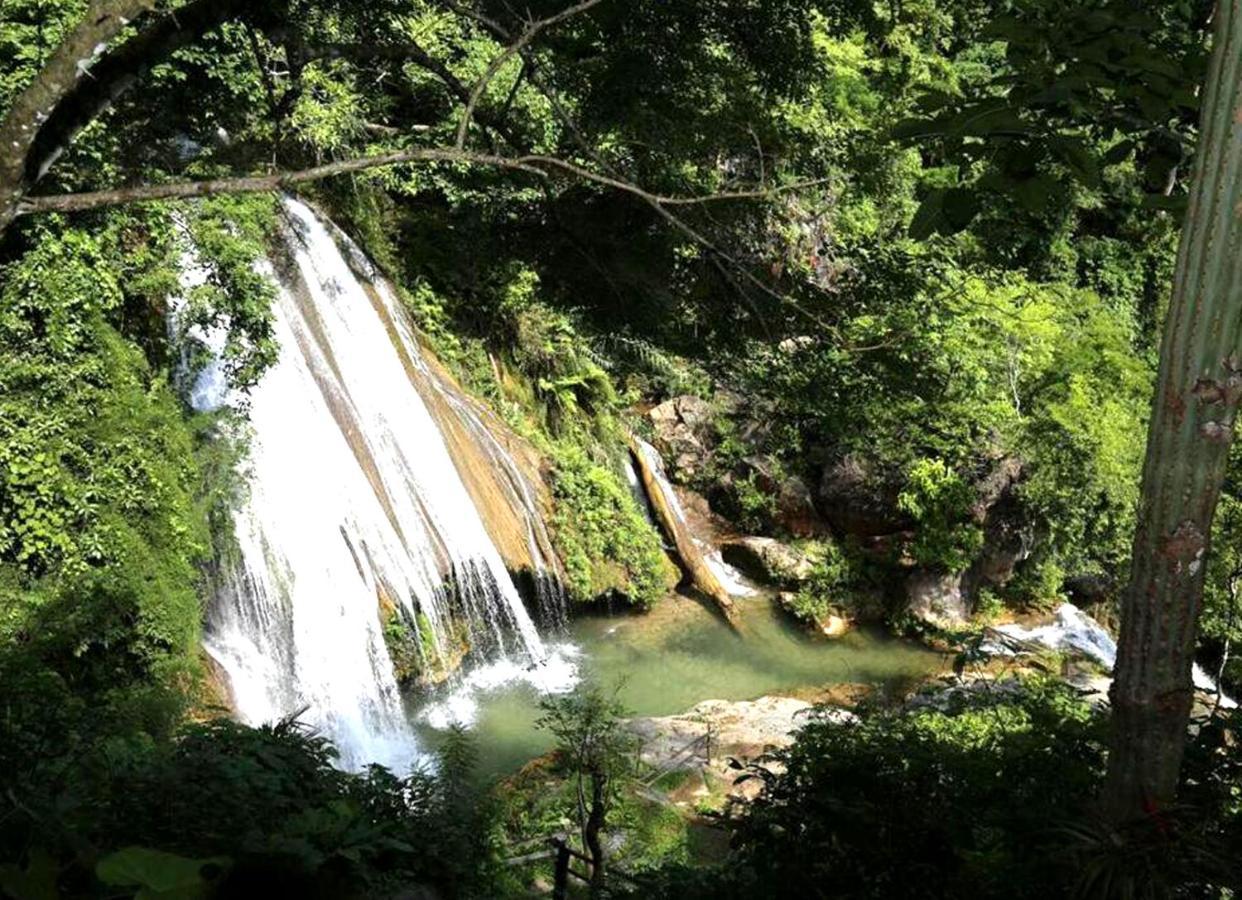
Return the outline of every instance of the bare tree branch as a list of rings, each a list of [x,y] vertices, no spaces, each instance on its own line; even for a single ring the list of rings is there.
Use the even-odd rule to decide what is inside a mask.
[[[226,193],[260,193],[340,175],[400,164],[423,162],[450,162],[489,166],[523,171],[543,177],[548,173],[533,163],[524,160],[450,149],[417,149],[339,161],[303,170],[153,185],[143,185],[100,191],[24,198],[18,206],[17,215],[26,215],[48,212],[74,212],[132,203],[191,198]]]
[[[507,61],[520,52],[542,31],[567,19],[580,14],[603,2],[603,0],[580,0],[582,1],[552,16],[532,22],[513,42],[494,58],[472,89],[458,127],[456,145],[458,149],[464,148],[466,137],[471,119],[482,95],[491,81]]]
[[[664,210],[664,206],[685,206],[746,199],[761,199],[821,181],[802,182],[768,190],[686,196],[671,196],[652,193],[633,183],[600,174],[560,158],[537,154],[509,157],[448,148],[420,148],[343,160],[302,170],[152,185],[140,185],[93,192],[23,197],[18,204],[17,216],[48,212],[73,212],[137,202],[188,198],[225,193],[251,193],[275,190],[296,184],[320,180],[337,175],[402,164],[425,162],[461,163],[515,170],[546,177],[553,171],[559,171],[633,195],[652,205],[669,221],[699,244],[717,253],[722,252],[706,238]]]

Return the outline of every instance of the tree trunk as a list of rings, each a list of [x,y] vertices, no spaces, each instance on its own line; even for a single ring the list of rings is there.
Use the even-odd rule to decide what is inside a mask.
[[[601,834],[606,818],[608,776],[603,771],[596,771],[591,774],[592,790],[592,801],[589,815],[584,832],[585,843],[592,861],[591,870],[591,892],[594,897],[603,887],[606,867],[605,852],[601,838]]]
[[[1150,424],[1130,583],[1123,602],[1120,644],[1112,691],[1113,737],[1104,797],[1105,811],[1115,823],[1158,812],[1174,800],[1193,695],[1191,674],[1211,524],[1222,484],[1242,385],[1242,0],[1226,0],[1218,5],[1210,69],[1203,97],[1198,167],[1180,244],[1171,302],[1163,332],[1159,375]]]
[[[81,21],[63,40],[34,79],[18,96],[0,121],[0,234],[11,223],[27,187],[27,157],[45,123],[63,100],[87,74],[103,46],[120,32],[128,22],[154,5],[155,0],[95,0],[86,10]]]

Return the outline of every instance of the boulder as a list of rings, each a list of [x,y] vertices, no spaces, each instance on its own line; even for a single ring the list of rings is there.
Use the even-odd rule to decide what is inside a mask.
[[[854,715],[844,710],[817,710],[807,701],[788,697],[766,696],[750,701],[705,700],[681,715],[635,718],[627,721],[626,728],[640,739],[642,760],[657,769],[679,762],[687,745],[711,732],[710,763],[723,762],[729,757],[754,758],[772,748],[784,747],[792,743],[794,734],[810,717],[820,715],[842,725],[858,721]],[[684,759],[684,767],[690,769],[709,764],[704,751]]]
[[[1023,461],[1015,457],[1002,457],[990,468],[986,474],[974,483],[976,499],[971,508],[971,514],[977,523],[982,524],[987,520],[989,511],[1003,500],[1011,496],[1012,490],[1024,473]]]
[[[908,611],[918,619],[936,627],[946,628],[964,624],[970,616],[970,604],[963,591],[963,573],[943,573],[918,570],[908,576],[905,583]]]
[[[794,537],[809,537],[826,534],[826,524],[816,508],[812,492],[804,479],[797,475],[787,474],[780,463],[771,456],[751,455],[742,459],[735,471],[721,480],[724,490],[736,490],[737,480],[748,480],[760,491],[773,498],[772,523]]]
[[[713,413],[709,403],[689,394],[670,399],[652,408],[647,415],[653,429],[653,444],[665,461],[670,473],[674,479],[683,483],[692,480],[705,464],[714,440]]]
[[[772,538],[754,536],[740,538],[724,543],[721,549],[724,561],[753,577],[773,584],[795,587],[809,578],[814,570],[814,561],[795,548]]]
[[[853,535],[868,538],[913,529],[914,522],[898,510],[896,499],[897,490],[886,483],[870,461],[862,457],[852,454],[825,465],[817,491],[818,508],[838,535]]]
[[[832,638],[842,637],[853,629],[854,622],[834,612],[829,612],[811,617],[798,608],[796,601],[798,593],[789,591],[781,591],[776,596],[776,603],[791,617],[823,637]]]
[[[1018,564],[1030,556],[1034,543],[1031,527],[1025,520],[1014,490],[1024,471],[1021,461],[1008,457],[998,461],[987,475],[975,482],[976,500],[971,509],[972,519],[983,527],[984,540],[981,550],[967,571],[964,582],[966,594],[973,598],[981,588],[1002,587],[1012,579]]]
[[[826,529],[815,507],[811,491],[804,480],[797,476],[790,476],[782,481],[778,487],[776,517],[777,523],[789,533],[797,537],[809,537],[825,533]]]

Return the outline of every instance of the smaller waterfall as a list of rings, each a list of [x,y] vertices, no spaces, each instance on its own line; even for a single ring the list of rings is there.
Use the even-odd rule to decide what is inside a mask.
[[[540,587],[540,614],[553,623],[564,617],[558,570],[532,484],[479,410],[427,361],[394,292],[352,243],[297,200],[285,199],[284,258],[259,265],[278,287],[273,317],[280,358],[244,399],[229,396],[217,358],[201,370],[188,396],[201,409],[229,402],[244,405],[248,419],[247,500],[234,516],[238,558],[223,569],[205,629],[205,648],[227,676],[234,706],[243,721],[258,723],[297,713],[333,740],[349,768],[377,762],[402,770],[417,754],[384,634],[385,616],[403,621],[424,665],[450,670],[464,652],[486,672],[517,673],[549,685],[572,681],[564,656],[552,659],[521,599],[487,523],[504,519],[493,531],[519,534],[506,549],[527,560]],[[191,253],[183,276],[187,290],[203,277]],[[197,335],[208,350],[219,350],[219,335]]]
[[[699,588],[715,600],[728,617],[732,615],[732,598],[751,596],[755,591],[740,572],[723,560],[719,548],[695,534],[675,488],[666,475],[661,457],[654,446],[634,436],[631,448],[642,474],[637,480],[646,495],[648,509],[653,511],[674,544],[678,554]]]
[[[1070,603],[1063,603],[1057,610],[1053,621],[1047,624],[1028,628],[1018,624],[1001,624],[993,629],[1000,634],[1023,641],[1039,644],[1052,650],[1075,651],[1095,661],[1111,672],[1115,666],[1117,654],[1117,644],[1110,634],[1094,619]],[[1206,693],[1216,693],[1217,683],[1196,663],[1192,670],[1193,685]],[[1013,651],[999,642],[988,642],[983,645],[986,651],[999,655],[1008,655]],[[1236,708],[1236,701],[1223,696],[1221,702],[1222,708]]]

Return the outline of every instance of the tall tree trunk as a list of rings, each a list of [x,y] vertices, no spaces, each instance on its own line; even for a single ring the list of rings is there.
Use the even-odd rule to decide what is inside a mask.
[[[1119,652],[1112,693],[1113,735],[1103,802],[1107,813],[1116,823],[1156,812],[1174,800],[1193,695],[1191,674],[1211,524],[1222,484],[1242,382],[1242,0],[1222,0],[1217,9],[1210,69],[1203,97],[1198,167],[1181,239],[1172,297],[1163,333],[1158,382],[1150,424],[1130,583],[1124,599]]]

